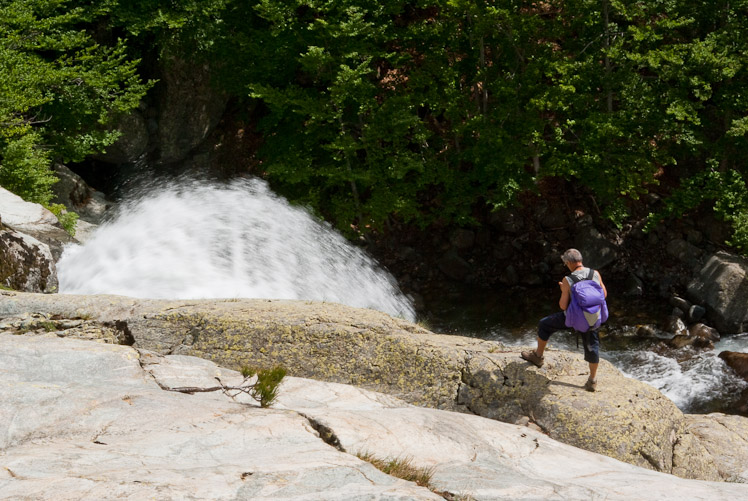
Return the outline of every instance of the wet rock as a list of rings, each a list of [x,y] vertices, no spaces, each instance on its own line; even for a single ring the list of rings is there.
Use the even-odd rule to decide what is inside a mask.
[[[655,339],[659,338],[656,327],[652,325],[638,325],[636,332],[637,337],[648,339]]]
[[[693,305],[688,311],[688,318],[689,322],[698,322],[703,318],[706,313],[706,309],[699,305]]]
[[[705,340],[715,342],[720,340],[720,335],[717,330],[702,323],[698,323],[689,327],[689,335],[693,337],[697,337]]]
[[[692,306],[690,302],[678,296],[673,295],[669,298],[669,302],[672,307],[677,308],[683,312],[688,312]]]
[[[673,309],[670,315],[681,319],[685,319],[686,315],[684,311],[679,308],[673,308]]]
[[[694,279],[688,284],[688,293],[694,303],[704,305],[709,318],[719,332],[726,334],[740,333],[748,331],[748,275],[748,260],[725,252],[718,252],[710,257]]]
[[[688,329],[682,319],[674,316],[669,316],[665,321],[663,325],[662,330],[671,334],[687,336],[688,334]]]
[[[718,356],[741,377],[747,381],[748,381],[748,353],[735,352],[729,351],[722,351]]]
[[[680,349],[688,346],[695,345],[697,338],[692,337],[687,335],[681,335],[683,334],[675,336],[667,342],[669,346],[676,349]]]

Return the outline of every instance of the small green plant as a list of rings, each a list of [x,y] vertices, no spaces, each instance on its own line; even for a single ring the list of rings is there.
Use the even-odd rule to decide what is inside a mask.
[[[40,327],[47,332],[53,332],[57,330],[58,330],[57,326],[54,322],[50,321],[44,321],[39,323],[39,327]]]
[[[283,367],[277,366],[271,369],[265,370],[255,370],[243,365],[241,373],[246,380],[256,375],[257,378],[250,391],[251,396],[260,403],[263,408],[270,406],[276,399],[280,383],[285,376],[287,372]]]
[[[355,455],[361,459],[371,464],[384,473],[409,481],[414,482],[418,485],[433,490],[430,482],[434,472],[433,468],[425,468],[413,466],[411,457],[383,458],[379,458],[368,452],[360,452]]]
[[[281,381],[285,376],[287,372],[283,367],[277,366],[271,369],[265,370],[256,370],[246,366],[242,366],[240,372],[244,378],[241,384],[237,386],[225,386],[219,377],[214,378],[219,382],[220,386],[212,387],[189,387],[163,388],[169,391],[191,394],[205,392],[220,391],[232,398],[241,394],[245,394],[258,401],[263,408],[269,407],[276,399]],[[256,375],[256,381],[252,384],[248,380]]]
[[[64,205],[60,204],[49,204],[45,207],[55,215],[62,226],[69,235],[74,237],[76,232],[76,226],[79,215],[76,213],[71,211],[67,211]]]

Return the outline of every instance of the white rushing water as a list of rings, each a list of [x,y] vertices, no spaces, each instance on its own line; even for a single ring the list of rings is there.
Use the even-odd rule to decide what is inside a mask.
[[[634,347],[618,350],[609,348],[604,338],[601,342],[600,356],[612,363],[626,376],[646,383],[656,388],[676,404],[683,412],[702,412],[709,407],[713,400],[728,400],[738,395],[748,387],[748,383],[732,371],[718,355],[722,351],[748,352],[748,333],[738,335],[725,336],[716,344],[713,350],[696,351],[692,348],[688,347],[677,350],[678,357],[660,355],[654,352],[648,347],[643,349]],[[500,329],[494,329],[489,338],[498,340],[510,346],[533,346],[536,341],[536,330],[527,330],[519,336]],[[577,348],[575,335],[567,330],[554,334],[550,341],[551,348],[582,353],[581,341]],[[673,336],[663,333],[662,339],[666,339]]]
[[[100,226],[85,244],[66,248],[57,266],[61,293],[80,294],[108,293],[143,298],[261,298],[318,300],[374,309],[413,321],[415,314],[411,301],[400,292],[393,278],[373,260],[328,226],[319,222],[305,210],[295,207],[276,195],[261,180],[238,180],[224,186],[203,181],[177,184],[152,190],[122,204],[113,220]]]
[[[653,352],[642,350],[610,353],[611,361],[627,376],[646,382],[659,390],[682,410],[687,411],[698,410],[707,406],[711,400],[736,395],[748,387],[748,383],[733,373],[718,356],[718,351],[705,351],[694,355],[690,358],[680,362],[674,358],[662,356]]]

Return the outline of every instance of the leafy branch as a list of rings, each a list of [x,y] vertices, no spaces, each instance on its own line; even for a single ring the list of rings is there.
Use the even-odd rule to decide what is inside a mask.
[[[214,377],[220,386],[208,387],[177,387],[173,388],[161,386],[164,390],[189,394],[219,391],[233,399],[242,394],[247,395],[260,403],[261,407],[265,408],[270,406],[276,399],[280,383],[286,374],[286,370],[279,366],[277,366],[272,369],[255,371],[255,370],[243,367],[241,372],[245,379],[239,385],[233,386],[224,384],[219,377]],[[256,375],[257,377],[253,383],[248,382]]]

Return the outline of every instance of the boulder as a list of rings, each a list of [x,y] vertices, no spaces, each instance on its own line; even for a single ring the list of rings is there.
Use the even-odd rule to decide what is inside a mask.
[[[448,251],[438,260],[437,265],[442,273],[451,279],[458,281],[464,280],[471,273],[471,267],[469,263],[460,257],[454,249]]]
[[[741,377],[747,381],[748,381],[748,353],[735,352],[729,351],[721,351],[719,357]]]
[[[718,331],[726,334],[748,332],[748,277],[748,260],[725,252],[718,252],[710,257],[688,286],[688,293],[694,303],[700,304],[705,306],[709,317],[713,322]]]
[[[135,161],[145,153],[147,149],[149,141],[149,132],[147,122],[144,116],[137,110],[133,110],[127,114],[121,115],[115,122],[114,127],[120,134],[119,138],[111,145],[107,147],[105,151],[94,156],[95,159],[105,162],[115,164],[130,163]]]
[[[50,318],[89,319],[117,329],[132,340],[134,347],[159,353],[198,356],[230,368],[285,366],[291,375],[353,385],[393,395],[415,405],[446,410],[455,410],[513,423],[526,417],[553,439],[650,469],[671,473],[674,464],[701,464],[704,469],[688,469],[689,477],[713,480],[716,474],[708,469],[709,460],[695,443],[682,442],[680,448],[673,449],[684,431],[684,417],[674,404],[651,386],[622,376],[612,365],[602,360],[598,377],[600,391],[591,394],[582,389],[588,367],[579,354],[548,350],[544,368],[538,369],[519,358],[519,348],[507,348],[496,342],[458,336],[437,335],[411,323],[371,310],[307,301],[257,300],[199,300],[185,301],[145,300],[113,296],[40,295],[0,291],[0,317],[8,318],[31,312],[47,314]]]
[[[692,305],[688,311],[688,318],[689,322],[699,322],[703,318],[706,313],[706,309],[699,305]]]
[[[22,198],[0,187],[0,215],[3,224],[18,232],[28,235],[48,246],[55,261],[60,257],[64,245],[75,241],[62,227],[54,214],[39,204],[24,201]]]
[[[593,226],[590,224],[585,224],[579,227],[576,237],[578,244],[578,248],[582,254],[585,265],[595,269],[601,269],[615,261],[618,257],[618,253],[614,245]]]
[[[721,336],[717,330],[702,323],[697,323],[689,327],[689,336],[696,337],[708,341],[715,342],[720,340]]]
[[[48,293],[57,291],[58,284],[55,263],[48,246],[28,235],[4,228],[0,224],[0,285],[19,291]]]
[[[623,295],[629,297],[639,297],[643,295],[644,291],[644,284],[642,280],[637,276],[633,273],[628,273],[624,285],[624,290]]]
[[[63,204],[70,211],[76,212],[80,217],[78,224],[83,221],[93,224],[101,223],[112,204],[103,193],[92,188],[78,175],[63,164],[57,163],[53,168],[59,181],[52,186],[55,197],[54,202]],[[76,225],[76,238],[79,239],[79,227]]]
[[[693,305],[687,300],[676,295],[672,295],[669,299],[670,305],[680,310],[685,313],[689,311]]]
[[[673,239],[666,246],[666,250],[668,254],[682,262],[691,265],[695,265],[703,254],[703,251],[694,245],[682,239]]]
[[[649,324],[637,325],[636,335],[641,338],[648,339],[659,339],[658,330],[654,325]]]
[[[450,238],[450,242],[453,247],[458,250],[466,250],[471,249],[474,245],[476,240],[476,236],[474,231],[462,228],[458,228],[451,234]]]
[[[175,55],[166,55],[163,59],[163,69],[162,84],[159,101],[158,134],[159,161],[163,163],[173,163],[181,161],[204,140],[220,121],[228,101],[227,97],[213,89],[211,85],[211,70],[207,64],[197,64]]]
[[[684,336],[688,334],[688,329],[682,319],[677,316],[672,315],[667,317],[662,327],[662,330],[669,333],[677,335],[684,335]]]
[[[507,209],[501,209],[491,213],[489,220],[489,224],[504,233],[515,234],[522,233],[525,228],[525,223],[522,215],[514,211]]]

